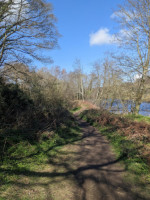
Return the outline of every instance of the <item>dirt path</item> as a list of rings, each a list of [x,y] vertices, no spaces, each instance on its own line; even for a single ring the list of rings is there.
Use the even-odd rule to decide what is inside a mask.
[[[122,176],[125,170],[122,166],[118,163],[120,159],[116,159],[114,154],[111,149],[110,145],[104,136],[100,135],[99,131],[96,131],[94,127],[90,126],[85,122],[79,119],[79,125],[83,133],[83,137],[82,141],[77,143],[73,145],[69,145],[66,147],[67,153],[75,154],[77,156],[73,156],[72,162],[66,159],[64,165],[68,173],[73,175],[72,180],[75,183],[74,188],[72,186],[72,195],[69,197],[64,199],[73,200],[131,200],[135,200],[142,199],[138,195],[130,191],[130,186],[125,184],[122,180]],[[63,199],[58,197],[55,199]],[[63,192],[67,195],[66,191]]]
[[[122,180],[122,176],[124,172],[124,168],[119,164],[119,158],[117,161],[107,140],[96,131],[93,127],[89,126],[86,122],[79,120],[79,125],[83,133],[83,139],[73,144],[66,145],[62,148],[57,150],[57,156],[50,158],[48,162],[44,167],[44,168],[37,171],[33,171],[25,172],[21,177],[10,191],[7,191],[6,195],[10,197],[10,199],[15,199],[16,195],[19,189],[21,192],[22,198],[19,197],[18,199],[62,200],[136,200],[141,199],[138,195],[130,191],[130,186],[125,184]]]

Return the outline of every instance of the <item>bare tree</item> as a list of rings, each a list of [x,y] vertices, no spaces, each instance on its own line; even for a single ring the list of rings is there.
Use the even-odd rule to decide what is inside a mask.
[[[122,36],[119,35],[118,40],[119,38],[119,43],[124,47],[126,51],[124,52],[125,54],[120,56],[120,61],[121,65],[125,67],[125,69],[129,74],[133,73],[134,76],[137,75],[140,77],[136,90],[136,96],[135,101],[134,112],[136,115],[139,111],[140,105],[144,94],[146,89],[145,84],[146,79],[149,71],[150,65],[150,1],[148,0],[126,0],[123,5],[120,5],[118,11],[114,13],[120,24],[122,28],[121,33]]]
[[[82,66],[81,68],[81,63],[79,59],[76,59],[74,63],[75,71],[74,69],[74,73],[77,89],[77,99],[80,100],[84,100],[85,96],[84,80],[84,76],[85,76],[83,73]]]
[[[5,63],[16,61],[24,63],[33,59],[37,59],[43,62],[49,62],[50,60],[49,56],[42,56],[42,51],[52,49],[57,46],[57,42],[58,34],[54,24],[56,21],[55,17],[52,12],[52,5],[43,0],[0,0],[0,67]]]

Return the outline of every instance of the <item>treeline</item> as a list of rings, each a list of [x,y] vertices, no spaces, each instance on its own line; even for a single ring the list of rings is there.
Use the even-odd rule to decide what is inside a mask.
[[[69,111],[73,106],[75,100],[87,100],[92,102],[92,103],[104,108],[109,103],[106,109],[111,109],[114,103],[117,99],[122,104],[124,113],[128,111],[128,106],[127,102],[134,102],[136,100],[136,96],[140,79],[137,79],[132,82],[126,81],[124,79],[125,75],[120,69],[116,67],[116,62],[107,59],[103,62],[98,62],[94,63],[92,72],[86,75],[82,69],[80,61],[76,59],[74,72],[66,72],[66,70],[59,67],[53,67],[50,69],[44,68],[36,69],[22,63],[16,62],[5,64],[1,70],[0,87],[0,134],[1,152],[5,152],[7,146],[16,144],[12,140],[13,137],[18,142],[24,140],[28,140],[28,142],[32,142],[40,140],[41,134],[47,131],[57,131],[68,119],[72,117]],[[148,91],[149,78],[147,76],[147,93]],[[135,104],[133,104],[133,109],[135,108]]]
[[[51,119],[51,123],[55,123],[62,120],[61,114],[64,110],[64,108],[69,108],[74,100],[87,100],[101,107],[106,107],[110,110],[116,100],[122,105],[122,111],[127,112],[129,111],[128,106],[128,102],[130,102],[131,106],[130,112],[135,112],[135,103],[139,86],[141,79],[139,78],[129,81],[123,79],[128,77],[117,67],[114,61],[106,59],[104,62],[98,62],[94,63],[92,72],[86,75],[82,69],[79,59],[75,61],[75,69],[71,72],[66,72],[66,70],[59,67],[52,67],[51,69],[43,68],[36,70],[22,63],[15,62],[9,64],[5,64],[1,71],[0,92],[1,98],[0,107],[1,107],[0,111],[1,125],[6,126],[11,124],[15,124],[19,127],[25,124],[29,127],[33,127],[33,119]],[[146,87],[147,89],[143,96],[142,101],[149,100],[149,78],[147,75]]]
[[[1,94],[1,100],[0,104],[1,108],[1,122],[2,126],[13,123],[17,124],[17,126],[22,126],[23,123],[28,125],[32,121],[29,119],[35,119],[35,116],[41,116],[40,112],[41,113],[45,112],[47,117],[51,117],[51,120],[60,119],[61,111],[62,107],[67,105],[67,108],[72,100],[88,100],[100,106],[105,106],[109,100],[110,109],[114,101],[119,100],[124,106],[124,110],[127,111],[125,106],[127,101],[132,100],[134,103],[136,96],[136,91],[138,84],[138,79],[133,82],[126,82],[122,79],[124,78],[122,71],[116,69],[116,65],[112,61],[106,60],[102,63],[98,63],[98,62],[94,64],[92,72],[88,75],[83,73],[79,59],[75,64],[75,70],[71,72],[67,73],[64,69],[62,70],[58,67],[53,68],[49,70],[45,68],[38,70],[32,69],[28,66],[22,63],[15,62],[10,64],[6,64],[1,71]]]
[[[36,126],[39,126],[38,120],[47,121],[50,123],[55,125],[63,119],[62,114],[64,111],[64,109],[69,107],[69,100],[66,100],[64,83],[56,77],[58,75],[59,76],[61,72],[56,68],[54,72],[56,76],[54,76],[46,69],[42,69],[37,71],[28,69],[30,68],[20,63],[14,63],[10,65],[5,65],[1,73],[2,73],[0,85],[1,91],[0,89],[1,100],[0,104],[1,108],[1,126],[9,126],[14,125],[18,127],[23,127],[24,125],[29,127],[33,127],[33,122],[37,120]]]

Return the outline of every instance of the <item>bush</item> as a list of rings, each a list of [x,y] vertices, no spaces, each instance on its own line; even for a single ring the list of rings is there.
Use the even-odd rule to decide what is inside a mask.
[[[0,79],[0,117],[1,127],[3,127],[6,123],[7,125],[14,124],[17,122],[17,118],[24,112],[33,107],[33,102],[26,93],[21,90],[17,84],[10,83],[8,84],[5,83],[4,80]]]

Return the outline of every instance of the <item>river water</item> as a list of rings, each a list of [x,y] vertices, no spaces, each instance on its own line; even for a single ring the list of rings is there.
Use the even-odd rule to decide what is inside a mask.
[[[126,111],[131,112],[131,102],[127,102],[124,106],[123,106],[122,105],[119,101],[115,101],[112,105],[111,110],[110,108],[111,112],[118,113],[122,113],[123,109],[123,107],[125,106],[126,107]],[[144,102],[142,102],[140,106],[140,109],[139,114],[145,116],[150,116],[150,103]],[[106,109],[110,107],[110,105],[108,102],[105,107],[106,107]]]

